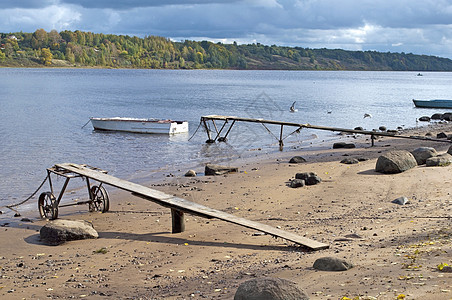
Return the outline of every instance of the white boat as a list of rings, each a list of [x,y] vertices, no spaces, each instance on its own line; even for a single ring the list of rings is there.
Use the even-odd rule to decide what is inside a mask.
[[[89,118],[95,130],[128,132],[152,134],[169,134],[188,133],[188,122],[186,121],[163,120],[155,119],[132,118],[118,117],[111,118]]]

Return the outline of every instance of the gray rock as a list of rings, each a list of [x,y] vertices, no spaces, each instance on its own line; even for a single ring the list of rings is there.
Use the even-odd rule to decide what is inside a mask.
[[[433,120],[441,120],[441,118],[442,114],[438,113],[436,113],[432,115],[431,118]]]
[[[357,147],[354,145],[356,144],[350,143],[341,142],[337,142],[333,144],[333,149],[339,149],[344,148],[349,149]]]
[[[451,155],[448,153],[443,153],[445,154],[438,155],[435,157],[428,158],[426,161],[426,165],[427,167],[438,166],[447,166],[451,164],[452,162],[452,155]]]
[[[58,245],[63,243],[67,241],[87,239],[94,239],[98,238],[98,234],[91,223],[83,220],[77,221],[57,219],[49,222],[44,226],[40,230],[40,236],[42,241],[51,245]]]
[[[379,130],[384,132],[385,131],[388,129],[384,126],[380,126],[379,129]]]
[[[431,157],[434,157],[438,155],[437,151],[433,148],[429,147],[421,147],[412,151],[411,154],[413,154],[414,158],[415,158],[418,165],[422,165],[425,164],[427,159]]]
[[[305,181],[306,185],[315,185],[321,182],[322,181],[320,177],[316,175],[315,176],[311,176],[306,179]]]
[[[437,134],[437,138],[447,138],[448,136],[446,133],[442,132]]]
[[[292,188],[296,188],[305,186],[305,180],[299,179],[295,179],[290,182],[290,187]]]
[[[451,145],[447,151],[448,154],[452,155],[452,147]]]
[[[419,121],[428,122],[431,120],[430,117],[426,116],[423,116],[419,118]]]
[[[233,300],[308,300],[309,298],[303,290],[297,286],[297,284],[289,280],[277,278],[256,278],[244,282],[238,287]]]
[[[314,269],[325,271],[345,271],[353,267],[353,264],[343,259],[336,258],[332,257],[324,257],[316,260],[313,265]]]
[[[441,120],[452,121],[452,113],[448,112],[450,113],[445,113],[441,115]]]
[[[311,172],[305,172],[303,173],[297,173],[295,176],[296,179],[299,179],[304,180],[306,185],[313,185],[317,184],[321,182],[321,178],[315,173]]]
[[[298,179],[306,180],[307,178],[312,176],[316,176],[316,173],[312,172],[305,172],[301,173],[296,173],[295,178]]]
[[[415,167],[417,166],[417,162],[413,155],[409,152],[405,150],[400,150],[396,151],[391,151],[379,157],[377,161],[375,171],[382,173],[391,174],[400,173]]]
[[[205,175],[221,175],[229,173],[233,173],[238,172],[238,168],[236,167],[220,166],[222,165],[207,164],[205,167]]]
[[[306,161],[307,160],[300,156],[295,156],[291,158],[289,162],[290,163],[305,163]]]
[[[358,159],[354,158],[346,158],[342,160],[341,163],[346,164],[355,164],[359,163]]]
[[[409,203],[409,201],[407,197],[403,196],[404,197],[400,197],[392,201],[392,203],[398,204],[400,205],[404,205]]]
[[[197,174],[196,171],[192,170],[190,170],[185,173],[185,177],[196,177]]]

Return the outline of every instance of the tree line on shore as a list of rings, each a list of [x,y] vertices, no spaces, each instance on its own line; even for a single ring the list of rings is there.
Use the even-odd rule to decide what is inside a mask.
[[[50,67],[146,68],[153,69],[230,69],[293,70],[371,70],[404,71],[452,71],[452,59],[433,56],[373,51],[348,51],[340,49],[314,49],[298,47],[270,46],[257,43],[239,45],[235,42],[228,44],[188,40],[177,42],[160,36],[146,36],[142,38],[134,36],[108,34],[66,30],[59,32],[55,30],[47,32],[43,29],[39,29],[32,33],[15,32],[11,33],[0,33],[0,66],[25,67],[45,66]]]

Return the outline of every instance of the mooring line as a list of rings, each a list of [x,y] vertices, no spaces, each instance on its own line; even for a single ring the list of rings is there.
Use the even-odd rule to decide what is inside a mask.
[[[4,206],[1,206],[10,209],[14,211],[16,211],[13,208],[21,205],[25,203],[31,199],[41,188],[47,180],[48,178],[48,176],[45,177],[45,178],[36,190],[26,199],[18,203]]]
[[[197,132],[200,127],[202,122],[200,120],[200,122],[197,128],[194,133],[188,140],[189,141],[195,136]]]
[[[90,119],[80,128],[82,129],[92,120]]]

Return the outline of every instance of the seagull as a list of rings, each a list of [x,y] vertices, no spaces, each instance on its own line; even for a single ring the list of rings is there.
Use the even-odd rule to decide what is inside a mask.
[[[295,105],[296,101],[295,100],[290,108],[290,112],[295,112],[299,110],[295,109]]]
[[[363,118],[368,118],[366,117],[372,118],[372,115],[371,114],[365,113]]]

